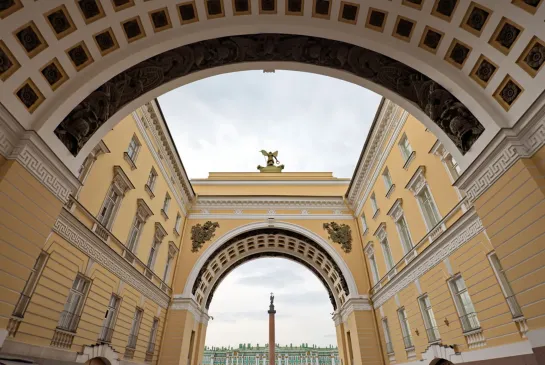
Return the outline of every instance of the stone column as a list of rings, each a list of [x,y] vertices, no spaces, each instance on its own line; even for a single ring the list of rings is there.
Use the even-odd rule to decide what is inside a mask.
[[[274,298],[271,293],[271,300],[269,309],[268,314],[269,312],[269,365],[275,365],[275,313],[276,313],[273,302]]]

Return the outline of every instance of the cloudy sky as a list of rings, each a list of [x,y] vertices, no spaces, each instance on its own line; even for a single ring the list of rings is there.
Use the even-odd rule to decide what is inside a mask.
[[[211,77],[179,88],[160,97],[159,102],[190,178],[206,178],[209,171],[256,171],[257,166],[265,161],[259,150],[279,151],[279,159],[285,166],[285,171],[330,171],[337,177],[351,177],[381,97],[373,92],[356,85],[328,77],[305,73],[277,70],[275,74],[258,71],[247,71]]]
[[[268,344],[268,313],[270,292],[274,292],[276,315],[276,342],[283,346],[291,343],[295,346],[304,342],[323,346],[336,345],[335,328],[330,314],[333,310],[324,286],[308,269],[297,263],[281,258],[266,258],[255,260],[240,266],[229,274],[220,285],[214,296],[208,313],[215,318],[209,322],[206,340],[208,346],[230,346],[238,347],[238,343]]]
[[[297,72],[279,71],[265,74],[260,71],[248,71],[214,77],[183,86],[160,97],[159,101],[185,167],[190,178],[206,178],[209,171],[257,171],[256,166],[265,162],[260,150],[279,151],[279,159],[286,167],[284,171],[330,171],[337,177],[351,177],[381,97],[359,86],[327,77]],[[299,344],[303,342],[325,346],[336,343],[334,325],[330,314],[333,310],[326,291],[319,280],[306,268],[287,260],[276,258],[256,260],[243,265],[230,273],[217,289],[209,311],[214,318],[209,324],[206,340],[208,346],[236,346],[240,343],[265,344],[268,340],[268,303],[271,290],[276,294],[277,319],[277,344]]]

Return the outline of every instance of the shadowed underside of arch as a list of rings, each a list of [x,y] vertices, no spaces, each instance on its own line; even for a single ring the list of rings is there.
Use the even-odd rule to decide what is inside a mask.
[[[346,43],[317,37],[279,34],[256,34],[220,38],[203,41],[179,47],[165,52],[141,62],[107,81],[76,106],[53,131],[71,153],[75,156],[98,129],[123,106],[142,95],[170,81],[199,71],[227,65],[239,63],[272,61],[305,63],[345,71],[368,80],[392,91],[413,103],[444,131],[464,155],[483,132],[484,128],[466,106],[440,85],[423,74],[400,62],[373,51]]]
[[[223,279],[235,268],[248,261],[264,257],[279,257],[286,258],[299,263],[311,270],[325,286],[334,309],[343,304],[350,292],[346,279],[339,267],[334,260],[319,244],[300,234],[286,230],[274,228],[263,228],[238,235],[221,245],[206,261],[200,270],[192,287],[192,293],[200,305],[204,303],[207,310],[211,302],[214,292]]]

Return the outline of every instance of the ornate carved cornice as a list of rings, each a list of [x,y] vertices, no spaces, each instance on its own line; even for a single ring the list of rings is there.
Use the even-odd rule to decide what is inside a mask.
[[[419,166],[409,181],[406,185],[405,188],[410,190],[415,196],[419,193],[426,183],[425,175],[426,167],[424,166]]]
[[[156,100],[152,101],[147,103],[141,109],[145,118],[146,118],[149,123],[150,128],[160,150],[161,155],[168,157],[167,162],[170,169],[172,171],[176,174],[186,203],[194,201],[195,195],[180,157],[177,152],[173,141],[167,129],[166,122],[163,118]]]
[[[116,164],[113,168],[114,174],[113,182],[122,195],[123,195],[129,190],[131,190],[135,188],[135,187],[121,167],[117,165]]]
[[[138,197],[137,202],[137,215],[145,222],[149,217],[153,215],[153,211],[151,209],[147,204],[144,199]]]
[[[167,308],[170,300],[169,296],[156,286],[133,266],[118,254],[103,241],[92,232],[66,209],[62,209],[61,213],[54,224],[53,231],[98,263],[104,267],[122,280],[135,288],[163,308]]]
[[[212,209],[254,209],[257,207],[261,209],[338,209],[340,210],[348,208],[345,203],[342,197],[298,197],[294,198],[286,197],[233,197],[211,196],[209,197],[198,197],[193,209],[197,210]]]
[[[448,257],[461,246],[483,231],[484,228],[474,208],[471,208],[459,219],[442,234],[436,240],[411,261],[389,281],[376,290],[371,298],[375,308],[379,308],[389,299],[401,290]]]
[[[39,136],[33,131],[26,131],[13,118],[1,104],[0,107],[0,154],[7,159],[16,160],[39,181],[53,194],[63,202],[69,201],[69,195],[77,191],[81,184],[77,178],[66,167]]]
[[[340,70],[367,80],[398,94],[419,108],[449,137],[462,153],[467,152],[485,129],[467,108],[446,89],[418,71],[402,63],[379,53],[354,45],[329,39],[306,36],[279,34],[252,34],[225,37],[198,42],[178,47],[154,56],[127,69],[106,82],[88,96],[69,113],[53,131],[74,157],[100,127],[126,104],[162,85],[189,74],[217,67],[247,62],[296,62]]]

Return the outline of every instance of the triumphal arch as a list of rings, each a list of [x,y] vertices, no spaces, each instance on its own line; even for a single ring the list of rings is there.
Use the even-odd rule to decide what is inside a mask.
[[[220,281],[236,266],[263,255],[291,258],[310,269],[323,283],[331,298],[342,364],[433,363],[490,363],[501,357],[512,363],[545,363],[544,261],[545,249],[545,150],[545,36],[543,0],[96,0],[1,0],[0,5],[0,239],[1,245],[0,356],[44,363],[118,363],[201,364],[207,321],[207,308]],[[268,171],[268,164],[255,173],[211,174],[209,179],[189,181],[155,97],[190,82],[228,72],[278,69],[312,72],[358,84],[385,96],[351,180],[342,180],[325,173],[304,174]]]

